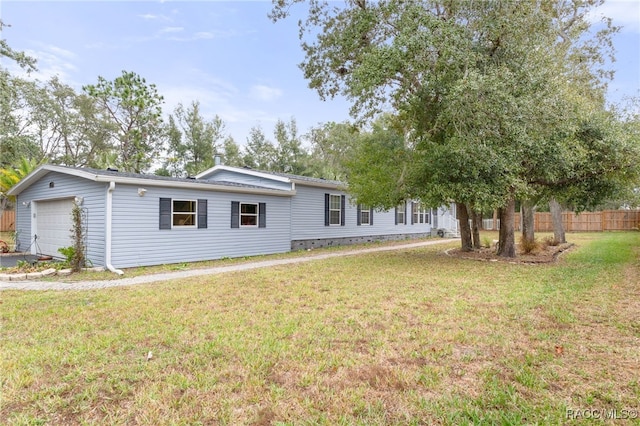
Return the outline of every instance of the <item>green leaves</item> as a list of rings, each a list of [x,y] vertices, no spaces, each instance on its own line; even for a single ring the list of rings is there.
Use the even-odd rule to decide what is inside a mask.
[[[11,48],[8,43],[4,39],[0,39],[0,58],[5,57],[14,60],[20,67],[24,69],[28,72],[36,70],[36,59],[31,57],[27,55],[23,52],[17,51]],[[0,19],[0,33],[2,32],[4,27],[10,27],[6,24]]]
[[[171,170],[171,175],[178,176],[188,175],[193,176],[213,166],[214,156],[221,148],[220,142],[225,136],[224,132],[225,126],[223,121],[216,115],[210,120],[205,120],[200,111],[200,102],[194,101],[187,109],[180,103],[175,109],[173,115],[169,117],[169,122],[167,128],[168,143],[169,147],[165,167]]]
[[[600,1],[527,3],[499,2],[444,2],[433,0],[424,2],[387,1],[367,3],[353,2],[343,7],[312,1],[306,21],[300,23],[300,36],[306,57],[301,66],[310,84],[323,99],[341,94],[353,101],[352,113],[361,120],[371,119],[386,111],[394,116],[407,150],[401,154],[379,143],[389,135],[375,130],[374,140],[364,141],[350,165],[350,180],[358,195],[373,192],[363,186],[378,184],[382,199],[402,188],[406,196],[418,194],[434,203],[456,201],[494,208],[504,204],[512,196],[528,197],[545,189],[539,182],[569,182],[577,172],[572,152],[589,151],[575,134],[586,107],[602,110],[603,75],[596,68],[611,52],[611,35],[617,30],[608,23],[594,38],[589,38],[587,15]],[[402,175],[404,182],[394,189],[389,187],[390,182],[372,178],[372,174],[394,178],[404,166],[413,173]],[[273,19],[282,19],[295,1],[274,3]],[[592,155],[584,161],[600,163],[608,159]],[[381,155],[398,160],[388,163],[385,174]],[[419,164],[404,165],[406,157]]]
[[[611,35],[617,31],[608,20],[593,38],[588,14],[601,0],[554,2],[455,2],[439,1],[407,2],[390,0],[377,2],[349,2],[343,7],[312,0],[307,20],[300,23],[302,47],[306,55],[301,67],[310,85],[323,99],[341,94],[352,101],[352,114],[362,121],[374,119],[384,112],[393,116],[394,130],[374,126],[371,136],[362,138],[349,165],[350,189],[359,201],[388,209],[400,200],[412,197],[434,206],[454,201],[485,210],[514,205],[514,197],[523,199],[564,192],[578,205],[590,206],[612,192],[620,178],[621,154],[630,152],[616,139],[600,136],[590,139],[581,127],[592,119],[592,111],[604,112],[604,90],[609,73],[603,67],[603,58],[612,57]],[[295,1],[275,1],[272,19],[282,19]]]
[[[154,159],[158,156],[162,148],[164,133],[161,104],[164,102],[163,97],[159,95],[154,84],[147,84],[145,79],[132,72],[123,71],[122,75],[109,82],[104,77],[98,77],[97,85],[90,85],[83,87],[84,91],[98,102],[102,110],[103,118],[114,124],[117,129],[113,134],[116,150],[119,154],[116,166],[123,171],[142,172],[150,168]]]

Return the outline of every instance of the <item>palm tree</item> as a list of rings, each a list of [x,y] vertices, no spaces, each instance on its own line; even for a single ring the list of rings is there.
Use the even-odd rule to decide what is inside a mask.
[[[15,185],[44,162],[45,161],[38,161],[34,159],[28,159],[23,157],[15,168],[8,168],[0,169],[0,213],[11,207],[12,203],[15,202],[15,197],[8,196],[6,193]]]

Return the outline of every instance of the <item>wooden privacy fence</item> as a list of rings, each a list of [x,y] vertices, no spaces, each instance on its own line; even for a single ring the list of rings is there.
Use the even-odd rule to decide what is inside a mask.
[[[610,231],[639,230],[640,224],[640,210],[606,210],[595,212],[584,212],[577,215],[573,212],[563,212],[562,215],[563,224],[566,232]],[[551,214],[547,212],[536,212],[534,216],[534,232],[553,232],[553,227]],[[493,229],[493,219],[485,219],[483,222],[484,229]],[[521,215],[516,214],[515,221],[515,226],[517,230],[521,230]],[[500,228],[498,220],[496,229]]]
[[[11,210],[6,210],[1,212],[0,213],[0,232],[15,231],[15,211]]]

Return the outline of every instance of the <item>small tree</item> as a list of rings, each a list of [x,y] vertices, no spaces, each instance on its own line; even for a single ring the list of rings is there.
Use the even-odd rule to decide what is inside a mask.
[[[85,215],[83,210],[78,203],[74,203],[71,214],[72,216],[72,222],[73,226],[71,230],[71,234],[73,245],[73,250],[69,259],[71,269],[75,272],[79,272],[84,267],[86,262],[85,255],[85,236],[84,223]]]
[[[97,84],[84,86],[83,91],[96,101],[101,110],[103,116],[99,117],[116,129],[113,134],[118,161],[115,165],[123,171],[140,173],[150,168],[163,147],[164,127],[162,123],[162,111],[161,106],[164,101],[154,84],[147,84],[145,79],[133,72],[122,71],[122,75],[110,82],[99,75]]]

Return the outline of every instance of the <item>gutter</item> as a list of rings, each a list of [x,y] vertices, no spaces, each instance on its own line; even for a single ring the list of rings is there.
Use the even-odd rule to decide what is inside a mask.
[[[123,275],[125,273],[123,271],[115,268],[111,263],[112,235],[112,194],[115,188],[115,181],[110,181],[107,193],[106,206],[106,216],[105,223],[106,221],[105,238],[105,267],[110,271],[115,273],[119,275]]]

